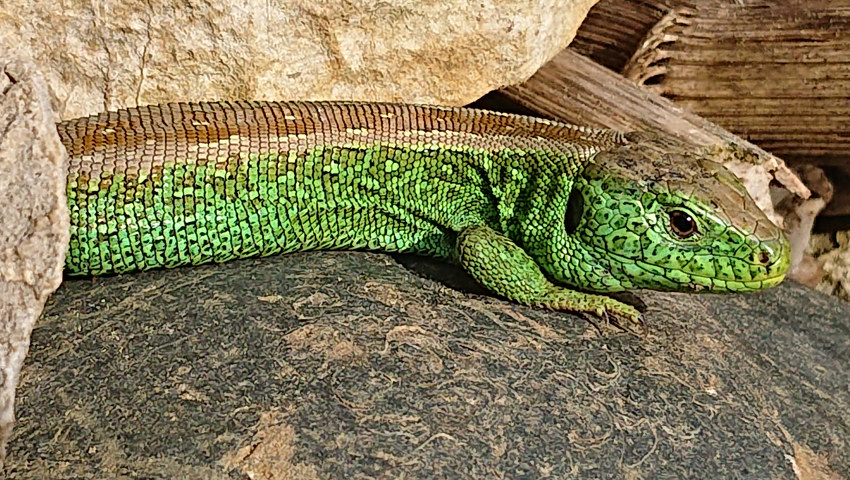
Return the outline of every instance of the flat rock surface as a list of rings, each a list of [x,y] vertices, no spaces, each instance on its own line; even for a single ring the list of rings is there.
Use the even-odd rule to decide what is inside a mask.
[[[354,252],[320,252],[105,278],[67,280],[52,298],[35,329],[19,392],[18,423],[10,443],[7,473],[9,479],[133,478],[276,479],[360,478],[625,478],[785,479],[850,477],[850,305],[792,283],[759,294],[728,296],[641,293],[651,332],[644,338],[568,314],[522,307],[491,297],[459,292],[402,267],[392,256]]]

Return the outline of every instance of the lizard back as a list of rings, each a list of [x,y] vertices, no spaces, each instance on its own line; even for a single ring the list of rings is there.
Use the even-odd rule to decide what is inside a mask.
[[[507,232],[531,191],[545,187],[539,177],[571,175],[584,159],[604,147],[624,141],[616,132],[576,127],[540,119],[468,109],[372,103],[298,102],[236,102],[232,103],[184,103],[132,108],[64,122],[57,127],[70,157],[67,192],[72,226],[66,269],[70,274],[101,274],[224,261],[236,258],[317,249],[358,248],[391,251],[411,251],[440,256],[450,256],[453,231],[477,222]]]

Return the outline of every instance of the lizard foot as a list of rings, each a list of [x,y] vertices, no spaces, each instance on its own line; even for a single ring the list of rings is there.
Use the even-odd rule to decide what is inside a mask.
[[[530,304],[535,306],[558,310],[577,312],[603,319],[606,324],[614,325],[629,332],[645,336],[648,331],[643,315],[634,307],[605,296],[583,293],[563,288],[555,287],[546,294],[544,298]]]
[[[643,318],[636,308],[609,297],[579,292],[552,283],[544,274],[537,263],[521,248],[510,239],[486,226],[472,226],[464,229],[458,236],[455,255],[460,264],[481,284],[492,291],[518,303],[557,310],[564,310],[594,315],[603,319],[609,324],[613,323],[626,331],[633,332],[645,330]]]

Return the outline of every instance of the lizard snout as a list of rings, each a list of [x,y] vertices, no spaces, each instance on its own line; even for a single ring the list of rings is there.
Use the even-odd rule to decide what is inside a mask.
[[[790,264],[790,248],[788,240],[783,234],[777,238],[772,240],[766,240],[759,243],[758,247],[754,249],[753,253],[752,264],[760,265],[765,268],[765,277],[769,278],[783,275],[788,271]]]

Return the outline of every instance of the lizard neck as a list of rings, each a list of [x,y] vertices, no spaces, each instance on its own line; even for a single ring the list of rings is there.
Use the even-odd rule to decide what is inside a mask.
[[[526,251],[538,264],[549,277],[561,283],[593,291],[608,292],[621,291],[634,286],[618,274],[617,262],[610,261],[610,257],[601,253],[577,233],[577,222],[583,222],[583,197],[591,198],[585,191],[594,187],[586,182],[580,175],[585,163],[584,157],[553,161],[547,158],[537,162],[523,162],[528,167],[512,173],[510,177],[503,171],[502,180],[506,186],[497,187],[501,194],[497,196],[499,217],[503,223],[503,232]],[[495,181],[494,188],[500,185]]]

